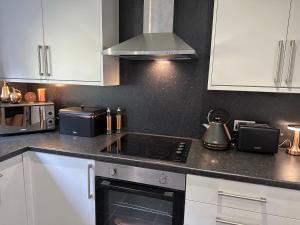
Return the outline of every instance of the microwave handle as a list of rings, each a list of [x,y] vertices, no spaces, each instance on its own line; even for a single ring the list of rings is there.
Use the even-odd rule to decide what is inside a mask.
[[[108,180],[102,180],[100,184],[100,187],[98,184],[98,187],[102,188],[102,189],[118,191],[131,193],[134,194],[141,195],[149,197],[162,199],[166,200],[173,201],[174,197],[174,192],[170,191],[166,191],[162,190],[158,192],[154,192],[149,189],[152,189],[153,191],[153,188],[148,188],[143,186],[143,188],[142,189],[134,188],[130,186],[126,185],[126,183],[121,183],[115,182],[119,184],[112,184],[112,182]],[[138,185],[135,186],[138,187]]]

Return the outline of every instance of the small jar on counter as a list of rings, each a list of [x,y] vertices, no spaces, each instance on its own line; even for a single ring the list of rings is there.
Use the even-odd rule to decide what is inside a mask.
[[[46,97],[47,99],[46,92],[46,88],[38,88],[37,91],[38,97],[38,101],[41,102],[46,102],[47,101]]]

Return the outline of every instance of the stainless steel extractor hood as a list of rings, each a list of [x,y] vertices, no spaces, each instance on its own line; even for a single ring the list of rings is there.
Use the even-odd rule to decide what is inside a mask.
[[[184,60],[194,58],[196,55],[196,51],[192,48],[173,32],[174,4],[174,0],[144,0],[144,11],[143,34],[116,45],[103,51],[103,55],[117,56],[119,57],[137,60],[167,59],[172,60]]]

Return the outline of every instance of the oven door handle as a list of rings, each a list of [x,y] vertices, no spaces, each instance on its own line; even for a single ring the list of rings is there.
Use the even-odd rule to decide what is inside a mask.
[[[153,198],[157,198],[165,200],[172,201],[174,200],[174,192],[170,191],[159,190],[153,191],[153,188],[142,186],[142,188],[141,189],[133,188],[132,185],[126,185],[126,183],[117,182],[113,181],[106,180],[102,180],[100,184],[97,185],[99,189],[100,188],[108,190],[120,191],[134,194],[141,195]],[[113,183],[117,183],[117,185],[115,184],[111,184]]]

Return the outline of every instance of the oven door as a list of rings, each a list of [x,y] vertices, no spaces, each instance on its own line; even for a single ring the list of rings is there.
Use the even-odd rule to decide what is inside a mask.
[[[185,195],[183,191],[177,191],[139,184],[97,177],[96,178],[96,225],[182,225],[184,216],[184,203]]]

